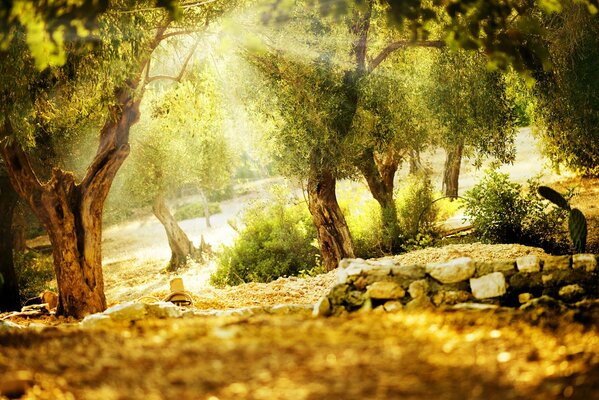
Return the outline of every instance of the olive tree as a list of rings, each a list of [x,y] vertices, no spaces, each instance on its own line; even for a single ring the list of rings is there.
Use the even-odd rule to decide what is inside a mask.
[[[233,155],[224,133],[224,124],[225,112],[219,90],[213,77],[206,73],[192,70],[188,79],[162,93],[153,93],[145,98],[145,116],[135,128],[130,159],[124,169],[122,190],[126,191],[129,197],[133,196],[139,205],[152,204],[152,210],[165,229],[172,255],[167,269],[173,271],[184,265],[188,258],[202,260],[201,249],[195,247],[184,231],[180,227],[167,206],[166,198],[185,186],[197,187],[203,193],[221,189],[229,183],[233,168]],[[124,193],[115,193],[121,197]]]

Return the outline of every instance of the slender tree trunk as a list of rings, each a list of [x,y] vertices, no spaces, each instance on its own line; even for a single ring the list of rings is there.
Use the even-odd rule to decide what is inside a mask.
[[[399,164],[397,160],[393,160],[388,157],[379,157],[376,163],[374,151],[370,149],[365,151],[360,162],[359,169],[366,180],[370,191],[374,198],[379,204],[381,208],[382,235],[383,239],[382,248],[384,252],[391,253],[398,251],[401,243],[400,238],[401,230],[399,226],[395,201],[393,196],[394,184],[394,177]]]
[[[13,239],[12,222],[14,210],[18,199],[18,197],[11,185],[8,177],[0,175],[0,275],[2,275],[0,287],[0,311],[9,311],[20,310],[21,306],[20,301],[18,283],[13,261]]]
[[[446,196],[457,198],[458,194],[459,178],[462,156],[464,145],[460,143],[454,147],[447,150],[447,153],[444,171],[443,186]]]
[[[420,157],[420,151],[415,149],[414,149],[410,151],[410,163],[409,174],[414,175],[418,173],[422,170],[422,163]]]
[[[155,198],[153,205],[153,210],[154,214],[164,226],[172,253],[168,268],[169,271],[176,271],[187,263],[188,257],[198,261],[202,261],[201,251],[193,246],[193,244],[189,239],[185,232],[181,229],[169,210],[162,193]]]
[[[211,227],[210,216],[210,211],[208,199],[204,191],[205,190],[200,190],[201,197],[204,210],[204,215],[206,223],[206,225],[209,229]]]
[[[337,268],[339,261],[343,258],[354,258],[354,251],[352,239],[345,219],[338,204],[335,191],[336,180],[330,171],[324,171],[316,174],[313,170],[308,180],[308,203],[310,212],[317,230],[317,234],[324,265],[327,270],[331,270]]]

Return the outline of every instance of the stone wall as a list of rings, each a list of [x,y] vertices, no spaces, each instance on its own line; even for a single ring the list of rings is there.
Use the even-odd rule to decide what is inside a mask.
[[[571,256],[547,256],[542,258],[534,255],[523,256],[513,260],[498,260],[494,262],[478,262],[466,256],[446,262],[423,265],[398,265],[391,257],[373,260],[345,259],[341,261],[337,275],[337,283],[328,294],[315,305],[314,315],[334,315],[347,311],[366,310],[378,308],[391,312],[403,309],[417,309],[441,307],[461,308],[465,307],[480,308],[503,306],[522,307],[538,298],[549,297],[567,303],[573,303],[583,299],[599,297],[599,279],[596,256],[592,254],[578,254]]]

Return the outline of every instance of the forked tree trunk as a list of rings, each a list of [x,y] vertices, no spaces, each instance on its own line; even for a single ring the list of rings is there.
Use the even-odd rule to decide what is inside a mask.
[[[447,151],[443,180],[443,186],[445,193],[445,195],[456,199],[458,195],[459,177],[464,144],[459,144]]]
[[[116,173],[129,153],[128,137],[130,128],[139,118],[139,99],[133,99],[131,86],[116,91],[117,105],[111,107],[109,118],[102,129],[100,146],[81,183],[76,183],[73,174],[55,168],[49,181],[45,183],[40,182],[30,164],[26,154],[15,140],[4,139],[0,148],[5,161],[11,182],[16,191],[29,205],[48,233],[53,249],[54,265],[59,295],[57,314],[81,318],[88,314],[100,312],[106,309],[102,271],[101,248],[102,220],[103,205]],[[9,120],[4,120],[4,136],[14,137]]]
[[[153,210],[154,214],[165,228],[171,252],[171,258],[167,270],[171,271],[175,271],[184,266],[189,258],[199,261],[202,261],[201,251],[193,246],[193,244],[189,239],[185,232],[181,229],[177,222],[169,210],[162,193],[155,198],[153,205]]]
[[[401,230],[399,226],[395,201],[393,196],[394,184],[394,177],[399,164],[396,159],[395,161],[385,157],[380,157],[377,164],[373,150],[370,149],[365,151],[359,165],[360,171],[366,180],[370,191],[375,200],[379,203],[381,209],[382,249],[385,253],[392,253],[398,251],[401,243],[400,238]]]
[[[8,177],[0,175],[0,275],[2,275],[0,287],[0,312],[9,311],[20,310],[21,306],[20,301],[18,283],[13,261],[13,242],[12,222],[14,210],[18,199],[18,197],[11,185]]]
[[[316,174],[313,170],[308,180],[307,190],[308,192],[308,206],[317,230],[317,235],[324,266],[329,271],[337,268],[339,261],[343,258],[354,258],[354,253],[353,243],[350,232],[345,219],[338,204],[335,191],[336,180],[330,171],[324,171]]]

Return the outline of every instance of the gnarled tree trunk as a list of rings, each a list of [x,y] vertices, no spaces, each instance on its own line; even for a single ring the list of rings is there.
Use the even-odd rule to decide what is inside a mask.
[[[153,205],[153,210],[154,214],[162,224],[164,226],[172,253],[168,268],[169,271],[175,271],[186,264],[188,257],[198,261],[202,261],[201,250],[194,247],[193,244],[185,233],[180,227],[168,208],[162,193],[155,198]]]
[[[400,244],[400,236],[401,231],[398,220],[396,206],[393,195],[394,185],[394,177],[398,167],[399,163],[397,159],[389,156],[384,156],[376,158],[373,150],[369,149],[364,152],[359,165],[360,171],[366,180],[371,193],[381,208],[381,214],[383,245],[383,251],[390,253],[398,251]]]
[[[445,192],[445,195],[456,199],[458,196],[459,176],[464,145],[460,143],[447,151],[443,180],[443,188]]]
[[[21,306],[20,301],[18,283],[13,261],[13,236],[12,225],[13,213],[18,199],[17,195],[13,189],[7,176],[0,175],[0,275],[2,275],[0,290],[0,311],[9,311],[20,310]]]
[[[308,180],[308,206],[317,230],[317,234],[324,265],[327,270],[331,270],[337,268],[339,261],[343,258],[354,258],[354,252],[353,244],[350,232],[345,219],[338,204],[335,191],[336,180],[330,171],[326,170],[319,173],[312,171]]]
[[[76,183],[73,174],[55,168],[49,181],[45,183],[40,182],[31,166],[27,155],[16,141],[4,139],[0,150],[5,161],[11,182],[17,193],[27,202],[47,231],[53,248],[54,264],[59,293],[58,314],[81,318],[88,314],[100,312],[106,309],[102,271],[101,249],[102,219],[103,205],[116,173],[129,153],[128,135],[130,127],[138,120],[140,99],[133,98],[131,85],[117,90],[116,95],[117,104],[111,108],[109,118],[102,129],[100,146],[81,183]],[[10,121],[4,120],[4,136],[13,136]]]

